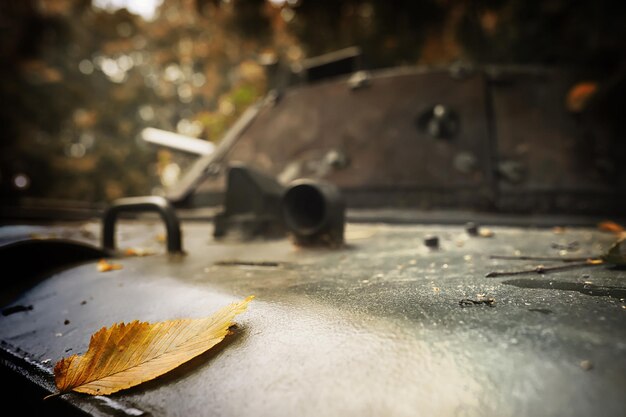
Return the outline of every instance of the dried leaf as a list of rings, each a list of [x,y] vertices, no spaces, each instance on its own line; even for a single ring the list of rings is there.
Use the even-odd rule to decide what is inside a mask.
[[[250,296],[243,301],[226,306],[209,317],[200,319],[180,319],[150,324],[145,322],[117,323],[108,328],[103,328],[94,334],[91,338],[88,350],[84,355],[74,355],[60,360],[54,367],[55,382],[60,394],[74,391],[94,395],[107,395],[153,379],[175,368],[206,351],[225,338],[235,316],[243,312],[254,296]]]
[[[124,255],[128,257],[141,257],[153,255],[156,253],[153,249],[145,248],[136,247],[132,248],[128,248],[124,251]]]
[[[618,234],[624,232],[624,228],[620,225],[612,221],[604,221],[598,224],[598,229],[603,231],[610,232]]]
[[[100,259],[98,263],[97,264],[97,270],[100,272],[106,272],[114,270],[119,270],[123,268],[124,267],[120,264],[112,263],[107,262],[105,259]]]
[[[566,97],[566,108],[572,112],[580,112],[584,110],[591,97],[598,91],[598,85],[595,81],[579,82],[571,88]]]

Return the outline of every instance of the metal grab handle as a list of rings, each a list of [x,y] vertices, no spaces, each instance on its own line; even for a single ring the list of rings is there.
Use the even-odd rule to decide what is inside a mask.
[[[133,197],[117,199],[105,211],[103,215],[102,232],[102,245],[105,250],[115,250],[115,226],[118,214],[122,212],[135,212],[154,211],[158,213],[165,223],[167,235],[167,249],[169,253],[179,253],[183,252],[181,235],[180,222],[172,205],[165,198],[156,196],[149,196],[145,197]]]

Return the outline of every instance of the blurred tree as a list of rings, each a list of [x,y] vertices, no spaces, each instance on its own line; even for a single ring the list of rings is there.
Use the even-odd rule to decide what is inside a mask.
[[[269,18],[259,18],[265,10],[265,2],[199,2],[184,0],[165,0],[154,20],[145,21],[124,9],[111,12],[93,7],[90,0],[26,0],[21,3],[4,3],[0,12],[5,33],[0,44],[2,61],[0,89],[2,100],[0,111],[1,130],[0,193],[4,199],[25,196],[96,201],[106,201],[126,195],[148,194],[161,185],[156,151],[136,139],[144,127],[150,126],[211,140],[218,140],[224,131],[248,105],[265,92],[265,75],[257,60],[258,51],[270,43]],[[253,31],[264,29],[265,38],[253,39],[250,24],[257,21]],[[26,183],[14,181],[17,177],[29,179]],[[185,162],[182,154],[175,162]]]
[[[445,15],[445,9],[437,0],[400,0],[391,3],[383,0],[346,0],[342,1],[324,0],[306,1],[286,2],[287,10],[293,10],[294,14],[282,12],[309,56],[316,55],[354,45],[360,45],[371,67],[384,67],[394,65],[415,63],[420,56],[421,47],[429,31],[442,25]]]
[[[580,0],[550,0],[546,1],[510,0],[476,0],[468,3],[467,10],[457,30],[464,47],[475,61],[498,63],[531,63],[599,68],[616,68],[623,64],[626,51],[626,3],[607,0],[588,1]]]

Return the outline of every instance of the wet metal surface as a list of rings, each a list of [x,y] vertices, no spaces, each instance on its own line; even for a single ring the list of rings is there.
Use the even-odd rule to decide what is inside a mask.
[[[234,416],[350,415],[551,416],[615,416],[624,414],[626,385],[626,272],[603,266],[513,277],[484,278],[489,271],[522,269],[535,266],[537,262],[490,259],[490,255],[584,256],[601,254],[613,243],[615,236],[588,228],[573,228],[557,235],[549,229],[490,227],[496,234],[490,238],[468,236],[464,226],[349,224],[346,233],[347,247],[341,250],[299,249],[286,240],[243,243],[214,241],[209,223],[182,222],[186,257],[170,257],[156,238],[159,225],[121,225],[120,247],[153,244],[160,250],[155,256],[116,259],[124,269],[103,273],[96,272],[96,261],[83,263],[51,275],[7,305],[32,305],[34,309],[0,317],[0,337],[4,349],[18,349],[33,362],[52,364],[68,354],[85,352],[92,332],[118,321],[151,321],[206,316],[226,304],[254,293],[256,297],[246,313],[237,318],[238,331],[213,350],[157,380],[111,396],[114,401],[154,415],[182,416],[201,415]],[[494,298],[494,305],[459,306],[462,299]],[[426,236],[438,236],[439,248],[427,248],[423,242]],[[573,251],[558,249],[576,240]],[[14,232],[3,227],[0,235]]]

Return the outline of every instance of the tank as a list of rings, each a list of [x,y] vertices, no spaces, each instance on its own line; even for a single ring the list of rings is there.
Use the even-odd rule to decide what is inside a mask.
[[[624,414],[626,381],[626,290],[622,248],[626,178],[618,121],[607,123],[605,110],[615,98],[600,88],[591,100],[575,100],[583,76],[560,68],[455,65],[450,67],[400,67],[370,72],[362,66],[359,51],[353,48],[307,61],[297,72],[274,69],[275,88],[243,114],[212,151],[202,155],[164,196],[126,197],[96,211],[4,207],[0,232],[0,256],[3,280],[0,349],[5,404],[29,414],[191,416],[498,415],[612,416]],[[200,318],[249,295],[256,296],[225,340],[206,353],[156,379],[106,397],[71,393],[45,400],[41,399],[56,391],[52,367],[65,356],[84,353],[95,330],[120,322]],[[102,258],[120,267],[103,273],[98,267]]]

